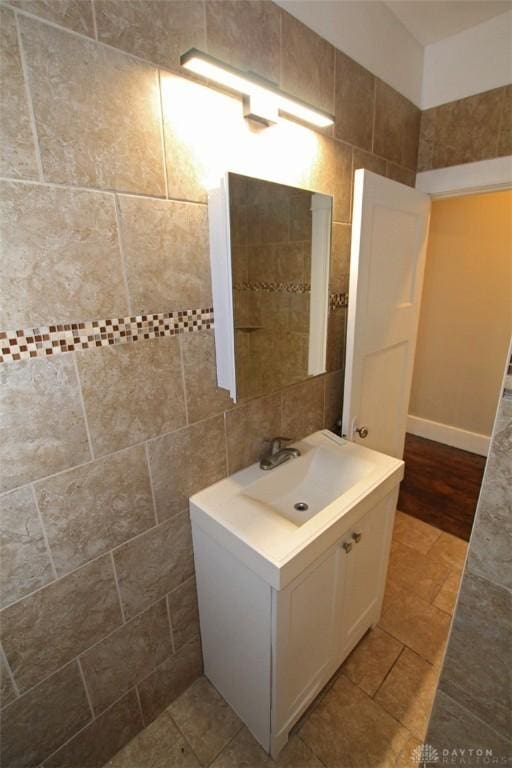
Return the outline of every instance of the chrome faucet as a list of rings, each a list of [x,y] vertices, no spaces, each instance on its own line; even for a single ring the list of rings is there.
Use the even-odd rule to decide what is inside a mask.
[[[291,458],[301,456],[300,452],[297,448],[289,447],[283,447],[286,442],[291,442],[291,438],[281,437],[275,437],[269,441],[269,450],[261,457],[260,464],[260,468],[263,470],[270,470],[278,466]]]

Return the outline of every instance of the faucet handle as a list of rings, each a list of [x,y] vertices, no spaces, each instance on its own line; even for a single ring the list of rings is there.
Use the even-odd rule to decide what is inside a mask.
[[[286,443],[292,442],[292,438],[280,436],[271,439],[267,441],[270,445],[270,454],[273,455],[279,451]]]

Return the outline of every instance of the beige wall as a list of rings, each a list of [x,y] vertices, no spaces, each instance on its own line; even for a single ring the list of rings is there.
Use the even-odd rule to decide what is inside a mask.
[[[491,434],[512,321],[512,190],[443,199],[433,201],[422,306],[409,414],[485,435]]]

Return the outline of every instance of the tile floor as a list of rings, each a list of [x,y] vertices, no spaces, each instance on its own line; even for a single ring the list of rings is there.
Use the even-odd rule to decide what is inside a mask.
[[[222,698],[204,677],[200,678],[147,728],[117,754],[108,764],[108,768],[268,768],[274,765],[284,768],[413,768],[412,751],[424,738],[467,547],[466,543],[421,521],[397,512],[383,613],[379,625],[367,634],[293,730],[289,742],[276,763],[266,755]]]

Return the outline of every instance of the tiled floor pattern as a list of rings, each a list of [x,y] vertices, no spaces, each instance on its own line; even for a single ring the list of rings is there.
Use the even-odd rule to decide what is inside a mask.
[[[109,768],[268,768],[274,765],[284,768],[414,768],[412,752],[424,738],[467,546],[466,542],[399,512],[396,519],[383,613],[379,626],[367,634],[294,729],[287,745],[276,763],[266,755],[229,707],[204,677],[198,680],[145,730],[107,763]]]

